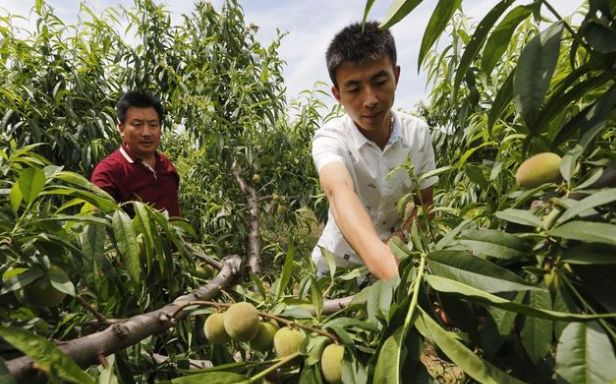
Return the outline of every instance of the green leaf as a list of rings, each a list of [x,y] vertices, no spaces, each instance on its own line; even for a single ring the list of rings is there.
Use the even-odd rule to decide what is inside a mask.
[[[418,5],[423,1],[421,0],[394,0],[387,12],[387,14],[384,19],[380,24],[380,28],[389,28],[397,23],[407,15]]]
[[[39,267],[32,267],[28,269],[24,268],[14,268],[5,272],[2,277],[3,282],[3,286],[0,292],[2,294],[20,289],[26,286],[45,274]]]
[[[616,85],[613,85],[592,104],[583,109],[576,115],[568,121],[565,125],[555,132],[554,143],[562,143],[568,139],[576,133],[583,133],[582,138],[579,143],[585,150],[597,134],[598,134],[605,128],[613,110],[616,106]]]
[[[283,297],[285,290],[289,283],[292,276],[295,251],[294,245],[291,241],[291,243],[288,250],[285,254],[285,261],[281,275],[278,281],[278,283],[275,296],[277,300]]]
[[[402,352],[403,342],[402,337],[403,331],[403,327],[399,327],[394,333],[387,338],[380,349],[377,361],[375,366],[373,382],[376,384],[388,384],[399,383],[401,382],[399,361]]]
[[[493,69],[502,55],[506,50],[511,39],[511,37],[518,25],[530,15],[532,11],[530,7],[521,5],[512,9],[500,22],[493,30],[486,42],[484,50],[481,58],[482,62],[482,71],[489,76]]]
[[[135,283],[139,283],[141,274],[140,252],[131,218],[122,210],[117,210],[112,217],[112,226],[119,251],[121,255],[123,263],[131,278]]]
[[[556,356],[556,373],[568,383],[591,384],[613,383],[616,378],[616,357],[609,338],[602,328],[594,323],[570,323],[564,329],[559,340]]]
[[[105,260],[104,247],[105,249],[105,243],[104,243],[106,235],[105,225],[98,223],[89,223],[84,227],[80,237],[81,248],[83,253],[93,261],[95,272],[99,271]]]
[[[51,285],[57,290],[71,296],[75,296],[75,288],[73,284],[65,273],[54,268],[49,270],[48,277]]]
[[[22,194],[18,183],[14,183],[10,191],[9,197],[11,209],[16,215],[18,211],[20,206],[23,199],[23,195]]]
[[[154,241],[154,234],[149,214],[145,204],[136,201],[133,204],[135,215],[135,220],[138,225],[137,227],[140,228],[144,238],[143,245],[145,247],[146,263],[146,268],[149,272],[151,264],[156,249]]]
[[[465,346],[449,332],[440,327],[421,307],[418,307],[419,311],[419,315],[415,323],[417,330],[426,338],[433,341],[439,348],[451,361],[457,365],[469,376],[481,383],[495,384],[524,383],[513,377],[508,375],[495,366],[482,359],[476,354]]]
[[[503,0],[498,2],[479,23],[468,44],[465,49],[455,73],[453,94],[457,94],[460,85],[465,75],[481,49],[486,38],[491,28],[502,14],[515,0]]]
[[[542,224],[541,219],[529,211],[511,208],[509,208],[502,211],[495,212],[495,216],[499,219],[523,225],[534,227],[541,227]]]
[[[451,19],[454,13],[461,6],[461,0],[439,0],[437,5],[431,16],[423,36],[420,49],[418,61],[418,72],[420,69],[427,53],[442,33]]]
[[[437,275],[449,278],[468,285],[491,293],[498,292],[525,290],[537,290],[541,289],[528,283],[514,273],[508,270],[479,257],[474,256],[468,252],[462,251],[437,251],[429,254],[427,261],[431,272]]]
[[[365,24],[368,18],[369,13],[375,1],[376,0],[367,0],[366,3],[362,20],[362,24]]]
[[[94,384],[95,380],[85,373],[71,358],[56,347],[53,343],[42,337],[19,328],[11,327],[0,327],[0,336],[16,348],[33,359],[37,364],[39,368],[46,372],[56,375],[63,380],[68,382],[80,384],[85,383],[90,383]]]
[[[490,110],[488,117],[488,132],[492,133],[492,129],[497,120],[501,115],[506,108],[510,103],[513,98],[513,85],[514,71],[512,71],[502,85],[498,91],[495,97]]]
[[[474,254],[478,254],[502,259],[515,260],[528,256],[531,251],[531,247],[524,241],[518,237],[512,234],[497,230],[483,229],[464,232],[456,242],[468,246]]]
[[[585,265],[591,265],[616,264],[616,247],[603,244],[582,244],[564,249],[560,259],[561,262],[572,264]]]
[[[580,221],[572,221],[552,229],[547,233],[551,236],[558,237],[566,239],[590,242],[595,242],[613,245],[616,245],[616,225],[612,224],[594,222]]]
[[[44,173],[42,169],[36,168],[26,168],[21,172],[18,180],[18,184],[23,198],[26,204],[30,204],[37,198],[44,187],[46,182],[46,178]]]
[[[332,252],[325,248],[321,246],[319,246],[322,255],[325,259],[327,263],[329,271],[330,277],[333,281],[336,272],[337,266],[335,260],[335,256]]]
[[[488,182],[483,174],[482,167],[476,165],[470,164],[465,165],[465,172],[469,179],[471,181],[476,184],[482,189],[487,189],[489,186]]]
[[[591,315],[551,311],[520,304],[507,300],[495,295],[462,283],[447,278],[434,275],[426,275],[425,278],[429,285],[437,291],[460,295],[470,300],[490,305],[507,310],[527,315],[540,317],[555,320],[582,321],[586,321],[601,318],[616,318],[616,314],[597,314]]]
[[[612,188],[608,189],[605,189],[595,193],[579,201],[577,201],[573,204],[558,218],[557,223],[562,223],[572,218],[589,209],[604,205],[616,201],[616,188]]]
[[[541,359],[547,355],[551,348],[552,343],[553,321],[531,316],[524,317],[524,325],[521,331],[521,338],[522,344],[527,352],[534,364],[538,363]],[[549,291],[534,291],[529,293],[529,305],[536,308],[547,309],[551,309],[552,305]]]
[[[616,30],[613,29],[595,20],[591,20],[586,27],[584,33],[590,45],[598,52],[605,54],[616,52]]]
[[[390,279],[388,280],[380,280],[370,286],[367,291],[368,293],[368,297],[366,305],[369,320],[374,323],[377,323],[377,319],[383,319],[387,321],[389,320],[389,311],[394,295],[395,289],[399,282],[399,279]]]
[[[555,69],[559,55],[563,23],[557,22],[544,31],[532,38],[526,45],[522,51],[515,72],[513,85],[514,99],[520,113],[531,131],[536,132],[540,127],[535,126],[538,113],[542,105]]]
[[[240,383],[247,382],[248,378],[245,376],[232,372],[207,372],[205,373],[200,373],[176,378],[171,381],[171,383],[176,384],[201,384],[205,383],[210,384],[236,384]]]

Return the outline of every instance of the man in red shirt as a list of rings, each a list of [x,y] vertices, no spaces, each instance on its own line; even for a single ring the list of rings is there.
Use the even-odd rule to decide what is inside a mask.
[[[161,102],[149,92],[131,91],[124,94],[119,101],[117,106],[118,118],[118,129],[122,138],[121,147],[104,159],[96,166],[91,176],[91,182],[110,194],[119,202],[124,202],[137,200],[152,204],[155,208],[168,211],[170,216],[179,216],[180,212],[178,200],[179,176],[171,162],[161,153],[156,150],[160,144],[161,128],[161,123],[164,112]],[[132,215],[132,207],[127,206],[127,211]]]

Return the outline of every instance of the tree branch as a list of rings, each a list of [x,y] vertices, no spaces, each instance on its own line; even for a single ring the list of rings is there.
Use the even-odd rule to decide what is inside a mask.
[[[235,166],[232,171],[233,175],[238,183],[241,190],[246,195],[248,210],[248,226],[249,226],[247,242],[247,248],[249,259],[248,264],[252,273],[256,275],[259,275],[261,271],[261,242],[259,226],[259,198],[256,191],[246,180],[241,177],[239,167]]]
[[[178,306],[182,306],[186,302],[200,299],[207,300],[216,296],[222,288],[228,286],[239,273],[241,265],[241,260],[239,256],[234,255],[223,258],[220,273],[207,284],[186,295],[178,297],[174,302],[154,311],[132,317],[121,323],[114,324],[102,331],[62,343],[57,347],[74,360],[79,366],[84,368],[99,363],[100,357],[110,355],[135,344],[149,336],[159,334],[165,331],[175,323],[175,319],[171,316],[176,310]],[[11,375],[21,382],[31,381],[34,377],[40,377],[33,361],[30,357],[25,356],[11,360],[6,363]],[[185,314],[179,313],[177,319],[183,318]]]

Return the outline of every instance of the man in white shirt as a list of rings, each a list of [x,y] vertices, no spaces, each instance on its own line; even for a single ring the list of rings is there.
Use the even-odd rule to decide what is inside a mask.
[[[389,279],[398,275],[397,261],[387,243],[387,239],[402,226],[401,218],[396,213],[396,203],[402,196],[417,190],[406,169],[392,170],[410,158],[416,174],[420,175],[435,168],[434,154],[428,127],[422,120],[391,110],[401,69],[396,63],[396,51],[393,37],[388,30],[379,30],[377,22],[369,22],[364,25],[354,24],[347,26],[334,37],[326,53],[328,72],[333,83],[332,92],[337,101],[344,106],[346,113],[343,117],[330,121],[318,130],[313,139],[312,155],[320,177],[320,182],[329,202],[328,221],[312,255],[320,275],[325,274],[330,269],[321,252],[321,246],[334,254],[336,265],[344,268],[363,263],[377,279]],[[434,177],[424,180],[419,188],[424,209],[428,209],[433,200],[432,186],[438,180]]]

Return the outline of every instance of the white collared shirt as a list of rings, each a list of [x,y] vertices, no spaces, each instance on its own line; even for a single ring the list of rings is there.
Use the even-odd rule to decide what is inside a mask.
[[[370,217],[379,236],[384,239],[390,236],[392,232],[400,227],[401,221],[396,209],[396,204],[405,194],[413,192],[415,188],[406,168],[400,168],[393,173],[391,171],[408,160],[410,155],[417,176],[436,168],[429,128],[425,122],[408,114],[392,111],[394,122],[390,138],[383,150],[363,135],[348,114],[330,121],[318,130],[313,139],[312,154],[318,173],[327,164],[333,162],[343,162],[352,179],[355,191]],[[362,264],[360,259],[342,236],[329,209],[328,219],[320,238],[312,253],[312,258],[321,274],[329,270],[319,247],[327,249],[335,255],[337,266],[345,268],[355,264]],[[425,189],[436,183],[438,177],[431,177],[421,182],[420,189]]]

